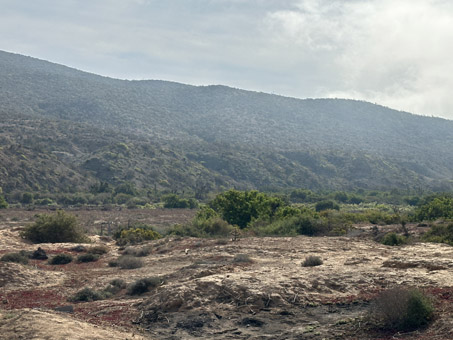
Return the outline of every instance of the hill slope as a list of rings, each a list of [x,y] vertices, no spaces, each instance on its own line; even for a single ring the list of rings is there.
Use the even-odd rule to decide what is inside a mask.
[[[94,75],[44,61],[0,51],[0,184],[6,192],[29,190],[70,191],[87,190],[90,185],[100,180],[116,184],[126,181],[133,182],[139,187],[173,190],[209,191],[225,187],[272,189],[298,187],[341,189],[366,188],[381,189],[426,187],[437,190],[450,190],[453,176],[453,121],[417,116],[361,101],[330,99],[312,99],[302,100],[217,86],[198,87],[163,81],[134,81],[118,80]]]

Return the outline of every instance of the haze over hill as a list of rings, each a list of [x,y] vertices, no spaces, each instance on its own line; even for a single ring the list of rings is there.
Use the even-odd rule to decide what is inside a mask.
[[[366,102],[336,99],[310,99],[302,100],[220,86],[194,86],[154,80],[144,81],[119,80],[98,76],[48,62],[0,51],[0,185],[5,192],[48,190],[52,192],[70,192],[86,190],[99,180],[117,184],[128,180],[137,186],[176,191],[207,191],[230,187],[269,189],[305,187],[315,189],[387,189],[391,188],[449,190],[453,187],[453,121],[413,115]]]

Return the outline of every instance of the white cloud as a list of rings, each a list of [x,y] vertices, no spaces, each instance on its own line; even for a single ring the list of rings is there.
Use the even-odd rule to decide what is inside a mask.
[[[0,48],[49,60],[97,73],[116,77],[142,79],[148,78],[172,80],[196,84],[220,84],[299,97],[343,97],[363,99],[412,112],[453,118],[453,97],[449,92],[453,85],[453,57],[453,2],[445,0],[191,0],[94,0],[87,2],[72,0],[35,0],[31,2],[11,0],[0,0]]]

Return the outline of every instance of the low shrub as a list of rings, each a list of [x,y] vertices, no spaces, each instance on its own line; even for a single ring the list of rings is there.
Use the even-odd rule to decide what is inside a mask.
[[[161,238],[161,235],[155,231],[154,231],[152,226],[144,225],[135,225],[137,226],[125,227],[121,227],[113,236],[116,240],[118,245],[123,246],[127,244],[136,244],[140,243],[144,241],[155,240]]]
[[[434,225],[423,235],[422,240],[429,242],[440,243],[445,243],[451,245],[453,245],[453,223],[451,223],[447,225]]]
[[[59,211],[55,214],[43,214],[39,215],[35,223],[25,228],[25,229],[21,234],[21,236],[35,243],[50,243],[73,242],[84,242],[88,241],[87,237],[84,234],[80,227],[79,227],[75,216],[64,212],[65,211]]]
[[[112,260],[108,262],[108,266],[111,267],[118,267],[119,265],[117,260]]]
[[[147,278],[143,278],[136,281],[128,286],[127,290],[127,294],[130,295],[139,295],[148,292],[151,288],[155,288],[163,283],[162,279],[158,277],[151,277]]]
[[[98,260],[99,259],[99,255],[90,253],[86,253],[86,254],[79,255],[77,258],[77,261],[80,262],[84,263],[89,262],[93,262]]]
[[[249,255],[247,254],[236,254],[233,259],[233,262],[238,263],[248,263],[253,262]]]
[[[311,255],[311,256],[306,257],[303,263],[302,264],[303,267],[309,267],[318,266],[323,264],[323,260],[319,256],[315,256]]]
[[[138,268],[143,267],[144,264],[142,260],[138,258],[129,255],[125,255],[118,258],[117,262],[119,267],[122,269],[134,269]]]
[[[76,293],[76,294],[68,299],[69,301],[74,302],[88,302],[100,300],[106,299],[105,298],[109,295],[103,292],[94,290],[90,288],[84,288]]]
[[[387,233],[383,238],[381,242],[382,244],[390,246],[396,246],[404,244],[406,242],[406,238],[405,237],[392,232],[393,233]]]
[[[93,254],[101,255],[105,254],[109,252],[109,248],[108,248],[105,246],[95,246],[88,249],[87,252]]]
[[[372,305],[371,318],[375,322],[377,327],[386,330],[411,331],[427,325],[431,320],[433,315],[434,309],[430,299],[417,289],[397,288],[393,288],[383,292],[377,297]]]
[[[137,248],[132,247],[128,247],[124,250],[122,254],[125,255],[130,255],[136,257],[143,257],[147,256],[151,254],[152,248],[151,246],[146,246]]]
[[[5,253],[0,259],[0,261],[5,262],[12,262],[26,265],[29,262],[28,257],[23,254],[19,253]]]
[[[119,288],[122,289],[126,288],[126,282],[124,280],[120,279],[115,279],[111,281],[110,282],[109,284],[111,285]]]
[[[62,265],[67,264],[73,261],[73,259],[72,255],[62,253],[64,254],[60,254],[56,255],[50,259],[49,259],[48,263],[52,265]]]
[[[75,246],[69,249],[72,251],[77,252],[83,252],[87,251],[87,248],[85,246],[81,245],[76,245],[78,246]]]

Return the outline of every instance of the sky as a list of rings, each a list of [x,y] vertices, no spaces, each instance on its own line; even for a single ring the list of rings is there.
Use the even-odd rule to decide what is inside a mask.
[[[449,0],[88,0],[34,0],[30,1],[0,0],[0,50],[31,56],[106,76],[124,79],[159,79],[198,85],[220,84],[238,88],[301,98],[349,98],[367,101],[418,114],[453,119],[453,19],[453,1]]]

